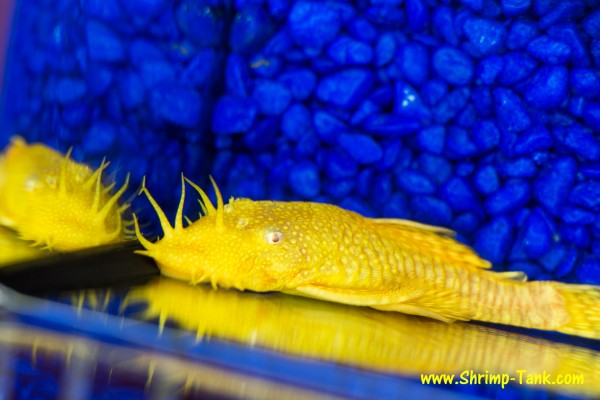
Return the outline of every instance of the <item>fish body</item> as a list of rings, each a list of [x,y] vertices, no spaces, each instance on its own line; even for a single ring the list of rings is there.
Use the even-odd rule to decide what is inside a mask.
[[[225,206],[215,184],[218,202],[216,209],[202,190],[190,182],[200,194],[206,215],[184,228],[182,214],[185,191],[184,185],[174,228],[147,190],[143,189],[159,215],[165,236],[155,244],[147,241],[136,227],[137,236],[146,249],[143,253],[154,258],[163,274],[193,283],[210,282],[214,286],[261,292],[276,291],[342,303],[424,316],[448,322],[459,320],[475,320],[557,331],[600,339],[600,317],[597,312],[600,301],[599,287],[580,285],[569,285],[556,282],[525,282],[526,276],[519,272],[496,273],[490,270],[490,263],[481,258],[470,248],[454,240],[449,230],[404,220],[367,218],[334,205],[306,202],[253,201],[246,199],[231,199]]]
[[[15,137],[0,158],[0,223],[17,231],[22,238],[52,249],[67,251],[119,241],[124,238],[122,214],[124,208],[119,206],[118,200],[127,187],[127,183],[115,193],[111,194],[112,186],[106,187],[101,182],[102,172],[108,164],[103,162],[99,169],[93,170],[85,164],[75,162],[65,155],[40,143],[27,144],[21,137]]]

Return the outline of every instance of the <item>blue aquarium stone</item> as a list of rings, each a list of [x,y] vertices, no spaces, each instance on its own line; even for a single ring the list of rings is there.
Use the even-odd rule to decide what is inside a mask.
[[[247,53],[258,50],[269,38],[274,31],[274,27],[267,12],[261,7],[257,5],[248,5],[239,11],[235,17],[232,25],[230,29],[229,43],[230,47],[234,52]]]
[[[382,216],[386,218],[397,218],[406,219],[410,217],[410,212],[408,206],[408,202],[405,196],[401,193],[393,193],[387,200],[383,206],[382,212]]]
[[[499,87],[494,90],[495,109],[500,127],[509,131],[519,132],[528,128],[531,124],[531,119],[523,102],[517,93],[509,89]]]
[[[458,36],[455,30],[453,20],[453,12],[451,8],[445,5],[437,5],[433,10],[432,20],[436,31],[443,37],[445,41],[452,45],[458,45]]]
[[[498,170],[501,175],[506,177],[525,178],[529,178],[534,177],[537,173],[537,167],[534,161],[528,158],[517,158],[519,159],[501,160],[498,164]]]
[[[246,60],[241,56],[232,53],[227,59],[225,66],[225,83],[228,94],[244,97],[249,96],[248,87],[250,78],[249,76],[249,72],[246,65]]]
[[[407,0],[405,1],[408,24],[409,28],[415,31],[421,31],[429,25],[429,11],[426,5],[423,0]]]
[[[554,126],[552,130],[555,138],[568,149],[572,150],[575,153],[589,160],[594,161],[600,159],[600,140],[595,136],[593,131],[579,124],[575,123],[568,125],[562,125]]]
[[[473,76],[474,69],[472,60],[463,52],[458,49],[450,47],[442,47],[435,52],[433,58],[433,65],[435,70],[441,78],[450,84],[455,85],[465,85],[470,82]]]
[[[477,76],[479,80],[483,83],[488,85],[493,83],[498,75],[502,69],[504,65],[504,61],[502,57],[498,55],[494,54],[483,59],[477,64],[476,71]]]
[[[329,46],[327,50],[328,56],[333,60],[342,65],[362,65],[369,64],[373,58],[374,53],[372,49],[369,45],[348,36],[342,35],[335,39]]]
[[[198,92],[191,88],[185,86],[170,83],[166,84],[160,84],[153,89],[151,95],[151,105],[154,112],[168,121],[180,126],[189,127],[194,127],[198,125],[203,106],[202,99]]]
[[[583,117],[586,124],[592,128],[597,132],[600,131],[600,103],[586,103],[583,108]]]
[[[458,212],[463,211],[472,211],[478,209],[479,201],[478,197],[468,182],[468,181],[463,178],[454,177],[441,186],[439,193],[441,199],[445,201],[453,210]]]
[[[582,68],[573,68],[570,73],[570,79],[571,89],[574,94],[591,99],[600,96],[600,77],[598,72],[594,69]]]
[[[433,115],[436,122],[440,124],[445,124],[455,117],[468,103],[470,95],[470,89],[466,87],[458,88],[449,93],[446,97],[433,108]]]
[[[500,186],[500,183],[496,169],[493,166],[487,165],[478,169],[474,177],[474,184],[478,191],[483,194],[490,194],[498,190]]]
[[[418,132],[417,139],[418,144],[420,149],[427,151],[434,154],[441,154],[444,148],[446,131],[445,127],[440,125],[434,125],[423,129]]]
[[[379,161],[383,155],[381,147],[374,139],[367,135],[351,133],[344,133],[339,136],[338,142],[339,146],[343,149],[355,160],[360,164],[370,164]]]
[[[369,43],[374,41],[378,38],[379,34],[376,28],[368,21],[363,18],[355,18],[350,24],[348,28],[349,33],[354,37],[359,40]]]
[[[468,212],[458,216],[454,218],[450,227],[454,230],[461,234],[465,235],[471,233],[479,227],[481,222],[479,218],[473,213]]]
[[[581,165],[578,174],[582,175],[583,177],[595,179],[600,179],[600,164],[596,163],[588,164],[590,163]]]
[[[531,74],[534,71],[538,64],[535,60],[525,53],[515,52],[517,53],[507,53],[502,56],[504,62],[503,67],[498,77],[498,82],[504,85],[511,86],[521,81]]]
[[[376,114],[381,111],[381,107],[369,99],[365,99],[356,108],[349,121],[349,125],[355,126],[359,125],[370,115]]]
[[[375,62],[376,66],[380,67],[385,65],[390,62],[393,58],[396,52],[396,42],[392,34],[387,32],[380,35],[375,46]]]
[[[385,140],[380,143],[383,153],[380,161],[375,164],[374,168],[379,171],[387,171],[391,169],[396,166],[399,161],[400,155],[402,151],[402,144],[400,140]]]
[[[287,138],[293,141],[298,141],[303,135],[311,132],[312,130],[311,116],[309,110],[302,104],[294,104],[289,107],[283,115],[281,121],[281,130]]]
[[[355,183],[353,179],[347,178],[348,179],[336,180],[329,180],[324,182],[323,189],[324,193],[328,195],[327,196],[336,201],[340,201],[342,200],[351,194],[355,186]]]
[[[426,176],[415,170],[411,169],[407,169],[400,172],[397,177],[396,182],[403,190],[409,193],[414,194],[433,194],[436,189],[434,185]]]
[[[527,46],[534,37],[538,35],[538,29],[536,25],[533,21],[525,20],[515,20],[511,25],[508,33],[507,40],[507,47],[512,50],[521,49]]]
[[[72,103],[82,99],[85,95],[87,90],[85,82],[79,79],[73,78],[63,78],[57,81],[54,88],[53,97],[54,101],[58,103],[63,105]]]
[[[417,163],[420,171],[424,173],[430,180],[436,184],[440,184],[448,180],[452,174],[452,165],[443,157],[431,155],[423,152],[417,159]]]
[[[588,12],[585,17],[583,21],[583,28],[587,34],[596,39],[600,38],[600,9],[596,9]]]
[[[544,109],[554,108],[558,106],[563,102],[567,95],[568,75],[567,67],[561,66],[543,65],[533,75],[531,80],[526,87],[524,91],[525,100],[533,107]]]
[[[569,201],[573,204],[577,205],[595,212],[600,211],[600,181],[592,180],[584,181],[579,183],[574,186],[569,195]]]
[[[292,96],[289,90],[281,83],[269,80],[262,80],[256,83],[252,96],[256,101],[260,112],[265,115],[273,115],[271,116],[280,115],[286,109],[292,100]]]
[[[280,82],[288,88],[294,98],[298,100],[306,100],[312,93],[316,84],[317,77],[311,70],[301,68],[300,69],[296,69],[285,72],[279,75],[278,81]]]
[[[114,21],[120,18],[122,13],[120,5],[118,0],[82,0],[81,5],[82,9],[88,14],[99,19],[107,21]]]
[[[410,205],[410,209],[412,213],[412,218],[418,221],[429,224],[448,227],[452,219],[452,212],[449,206],[443,201],[435,197],[423,195],[418,195],[411,198]]]
[[[571,50],[569,46],[563,42],[557,40],[545,35],[542,35],[531,41],[527,47],[527,52],[532,56],[542,62],[549,64],[561,64],[569,60],[571,54]]]
[[[553,139],[548,130],[544,125],[533,125],[520,134],[514,142],[513,149],[515,155],[524,155],[548,149],[553,146]]]
[[[448,86],[445,82],[440,79],[431,79],[424,83],[421,90],[421,93],[424,103],[430,106],[437,104],[440,100],[444,98],[448,92]]]
[[[152,88],[162,82],[172,82],[175,80],[176,72],[171,63],[170,63],[165,60],[154,60],[144,63],[141,67],[141,77],[146,88]]]
[[[274,143],[279,133],[279,120],[275,117],[268,117],[256,123],[247,131],[243,137],[243,142],[249,149],[256,150],[266,150]]]
[[[569,157],[563,157],[555,160],[543,170],[534,182],[534,196],[537,201],[544,206],[547,211],[554,215],[560,215],[569,195],[569,192],[574,182],[577,171],[577,165],[574,159]]]
[[[110,122],[101,120],[94,123],[86,134],[85,139],[83,143],[83,147],[86,153],[92,154],[103,155],[107,153],[113,145],[117,137],[117,128]]]
[[[496,215],[505,213],[516,210],[526,205],[529,201],[531,197],[531,190],[529,182],[519,179],[511,179],[501,188],[486,199],[484,204],[487,212],[491,215]]]
[[[348,130],[347,126],[340,120],[324,111],[318,110],[313,114],[313,123],[320,138],[326,143],[332,144],[336,143],[340,134]]]
[[[126,54],[122,41],[112,30],[105,25],[99,22],[93,20],[89,20],[86,25],[86,33],[85,31],[88,54],[91,60],[114,62],[120,61],[124,59]]]
[[[346,197],[341,201],[340,206],[344,209],[356,212],[361,215],[371,218],[375,217],[377,215],[371,207],[363,201],[359,199],[352,197]]]
[[[62,120],[67,126],[72,128],[81,126],[87,124],[90,116],[90,110],[88,105],[80,103],[76,103],[64,107],[61,114]]]
[[[352,108],[357,105],[360,101],[372,89],[374,78],[372,71],[365,69],[353,68],[355,69],[348,69],[326,76],[318,83],[316,91],[317,98],[328,103],[347,109]]]
[[[288,29],[282,29],[270,37],[263,48],[264,54],[269,56],[272,55],[283,55],[289,52],[293,45]]]
[[[445,154],[452,159],[458,159],[469,158],[480,153],[480,149],[475,144],[466,129],[455,126],[450,126],[447,131],[446,142],[446,149]]]
[[[288,20],[288,24],[292,37],[297,44],[303,47],[309,48],[320,49],[335,38],[341,25],[341,17],[338,11],[330,4],[321,2],[300,0],[295,3],[290,12]]]
[[[122,75],[119,80],[119,92],[121,101],[124,107],[130,109],[138,106],[144,102],[146,91],[144,84],[138,74],[133,72],[129,72]]]
[[[585,9],[584,3],[580,0],[563,0],[558,2],[539,20],[538,24],[540,28],[545,29],[554,24],[560,22],[569,21],[575,19],[583,14]]]
[[[583,284],[600,285],[600,261],[598,258],[589,256],[584,259],[576,268],[576,273],[578,282]]]
[[[373,134],[385,137],[395,137],[407,135],[415,132],[419,130],[421,126],[420,121],[391,114],[380,114],[371,116],[365,119],[362,125],[365,130]]]
[[[528,10],[531,4],[531,0],[502,0],[501,3],[503,13],[507,16],[514,16],[523,13]]]
[[[212,125],[213,131],[218,134],[229,134],[243,132],[247,131],[252,125],[258,111],[258,106],[255,100],[247,97],[231,96],[223,96],[217,103],[213,114]]]
[[[145,24],[160,13],[163,9],[167,1],[165,0],[128,0],[121,3],[125,9],[131,16],[136,23]]]
[[[400,116],[408,118],[415,118],[422,122],[426,122],[430,120],[430,111],[424,106],[419,93],[411,86],[402,81],[399,81],[394,85],[396,97],[394,101],[393,112]]]
[[[574,245],[580,248],[587,248],[590,243],[590,235],[589,231],[587,227],[582,225],[562,224],[559,229],[559,234],[561,242]]]
[[[479,120],[473,127],[471,131],[471,135],[475,144],[480,150],[487,151],[492,149],[498,145],[500,138],[500,133],[493,121],[487,120]]]
[[[313,162],[306,160],[294,164],[291,169],[289,175],[289,182],[292,189],[295,193],[304,198],[312,198],[319,194],[321,190],[319,170]]]
[[[483,56],[498,52],[503,48],[506,36],[506,31],[503,25],[498,22],[481,18],[470,18],[465,21],[463,28],[466,36],[470,43],[469,49],[471,49],[474,56]]]
[[[509,217],[502,216],[498,216],[479,230],[476,234],[475,242],[473,247],[481,256],[494,264],[501,264],[505,259],[512,245],[513,231],[513,225]]]
[[[337,152],[331,151],[327,153],[325,164],[325,171],[328,177],[335,180],[340,179],[353,177],[358,172],[358,164],[354,159],[342,152]]]
[[[416,84],[421,84],[426,81],[428,74],[429,64],[428,66],[429,61],[428,50],[424,45],[415,42],[411,42],[402,46],[400,50],[401,70],[405,78],[410,82]]]
[[[225,14],[221,6],[217,4],[213,6],[210,1],[202,0],[183,0],[179,5],[176,11],[176,19],[178,27],[197,45],[203,48],[217,46],[221,40],[223,27],[225,21]]]
[[[540,257],[548,252],[552,245],[552,232],[546,221],[548,220],[549,216],[545,215],[545,212],[539,208],[535,208],[526,220],[523,232],[522,245],[525,252],[529,257],[534,258]]]
[[[573,23],[564,23],[552,26],[547,31],[549,36],[555,39],[563,42],[568,45],[571,50],[571,55],[570,60],[574,66],[581,67],[586,67],[590,65],[590,51],[593,55],[593,42],[589,44],[584,34],[580,31],[579,26]]]

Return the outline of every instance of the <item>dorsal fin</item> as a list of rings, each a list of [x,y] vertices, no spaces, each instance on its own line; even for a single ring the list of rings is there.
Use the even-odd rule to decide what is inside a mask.
[[[371,218],[372,221],[378,224],[383,224],[401,227],[428,231],[443,235],[448,236],[454,237],[456,234],[453,230],[443,227],[425,224],[409,220],[389,218]]]
[[[504,272],[499,272],[494,275],[499,278],[513,281],[526,282],[528,278],[527,276],[524,272],[520,271],[508,271]]]
[[[431,256],[447,264],[465,267],[487,269],[491,268],[491,263],[478,256],[472,248],[454,239],[455,232],[447,228],[429,225],[407,220],[397,219],[369,219],[377,225],[374,229],[387,229],[391,233],[390,237],[399,245],[411,252],[411,254],[419,254],[425,256]]]

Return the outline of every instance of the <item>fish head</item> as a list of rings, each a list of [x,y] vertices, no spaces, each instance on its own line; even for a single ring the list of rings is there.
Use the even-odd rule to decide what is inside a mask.
[[[187,180],[200,194],[204,216],[184,228],[182,220],[182,213],[185,189],[183,189],[174,227],[170,225],[166,217],[146,189],[142,189],[150,200],[159,216],[165,236],[155,243],[147,241],[136,227],[136,234],[146,250],[140,252],[153,258],[164,275],[194,283],[209,282],[214,286],[261,292],[282,290],[289,287],[304,275],[306,256],[298,245],[288,238],[287,229],[290,225],[284,220],[276,220],[269,211],[273,202],[252,201],[246,199],[232,200],[225,206],[217,187],[213,182],[217,196],[217,207],[213,206],[205,193],[198,186]]]

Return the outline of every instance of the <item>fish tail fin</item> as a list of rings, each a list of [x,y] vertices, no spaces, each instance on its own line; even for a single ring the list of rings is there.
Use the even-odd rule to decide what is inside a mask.
[[[556,283],[553,286],[564,299],[564,304],[569,318],[567,322],[555,330],[564,333],[594,339],[600,339],[600,286],[568,284]]]

